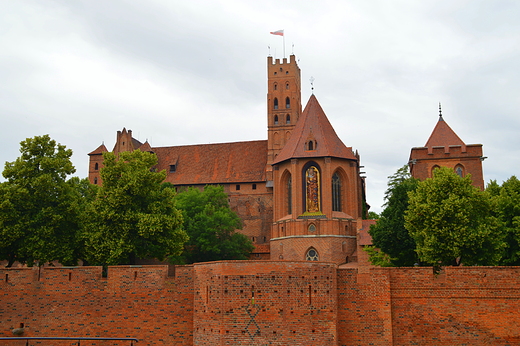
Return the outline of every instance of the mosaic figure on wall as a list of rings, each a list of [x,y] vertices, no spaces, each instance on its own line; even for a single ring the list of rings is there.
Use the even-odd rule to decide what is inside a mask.
[[[314,166],[312,166],[307,169],[306,174],[306,211],[311,213],[320,212],[319,195],[319,170]]]

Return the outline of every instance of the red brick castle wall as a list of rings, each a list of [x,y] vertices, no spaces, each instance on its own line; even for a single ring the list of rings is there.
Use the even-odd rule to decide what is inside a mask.
[[[134,337],[140,340],[137,345],[418,345],[520,345],[520,267],[472,267],[446,268],[437,275],[429,268],[338,268],[335,264],[321,262],[259,261],[205,263],[176,267],[174,276],[168,276],[168,266],[126,266],[108,267],[108,277],[103,278],[101,267],[76,267],[0,269],[0,336],[13,336],[11,330],[24,324],[26,336],[77,336]],[[26,343],[21,342],[1,341],[0,345],[21,345]]]

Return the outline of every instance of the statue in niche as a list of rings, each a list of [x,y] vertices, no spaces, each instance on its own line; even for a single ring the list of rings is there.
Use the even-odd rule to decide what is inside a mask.
[[[319,197],[319,172],[316,167],[312,166],[306,170],[306,211],[311,213],[320,212]]]

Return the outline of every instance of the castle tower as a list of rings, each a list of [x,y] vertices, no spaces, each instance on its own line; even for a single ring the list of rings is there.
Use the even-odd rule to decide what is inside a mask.
[[[359,157],[339,139],[314,95],[312,95],[292,133],[290,138],[273,162],[274,194],[274,221],[272,229],[270,246],[272,260],[314,260],[334,262],[339,264],[355,260],[357,224],[361,220],[363,200],[363,183],[359,173]]]
[[[98,148],[88,154],[89,156],[89,170],[88,177],[91,184],[102,185],[102,179],[101,181],[100,171],[103,166],[103,153],[108,151],[104,144],[101,144]]]
[[[415,178],[423,180],[432,177],[435,169],[442,166],[452,168],[455,172],[461,176],[465,176],[470,173],[473,185],[483,190],[484,186],[482,163],[484,159],[483,155],[482,144],[465,144],[455,132],[450,127],[443,118],[439,104],[439,119],[434,129],[424,147],[415,147],[411,149],[409,163],[411,175]]]
[[[266,171],[268,181],[272,180],[272,164],[278,154],[288,140],[301,114],[301,91],[300,70],[296,62],[295,56],[291,55],[288,62],[286,57],[281,61],[277,58],[273,63],[273,57],[268,56],[268,87],[267,100],[268,134],[268,153]]]

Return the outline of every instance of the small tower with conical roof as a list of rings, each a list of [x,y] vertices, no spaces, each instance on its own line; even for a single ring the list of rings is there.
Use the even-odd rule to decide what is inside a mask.
[[[363,199],[363,183],[359,173],[359,158],[350,147],[346,147],[337,135],[316,98],[312,95],[285,145],[273,161],[274,203],[274,220],[270,242],[271,259],[298,260],[315,260],[342,263],[355,260],[357,223],[361,220]]]
[[[443,118],[440,103],[439,106],[439,120],[424,147],[412,147],[409,162],[411,175],[416,178],[423,180],[432,177],[435,169],[442,166],[452,168],[455,172],[461,176],[465,176],[471,174],[473,185],[483,190],[484,186],[482,163],[484,158],[482,144],[465,144],[455,132],[451,128]]]

